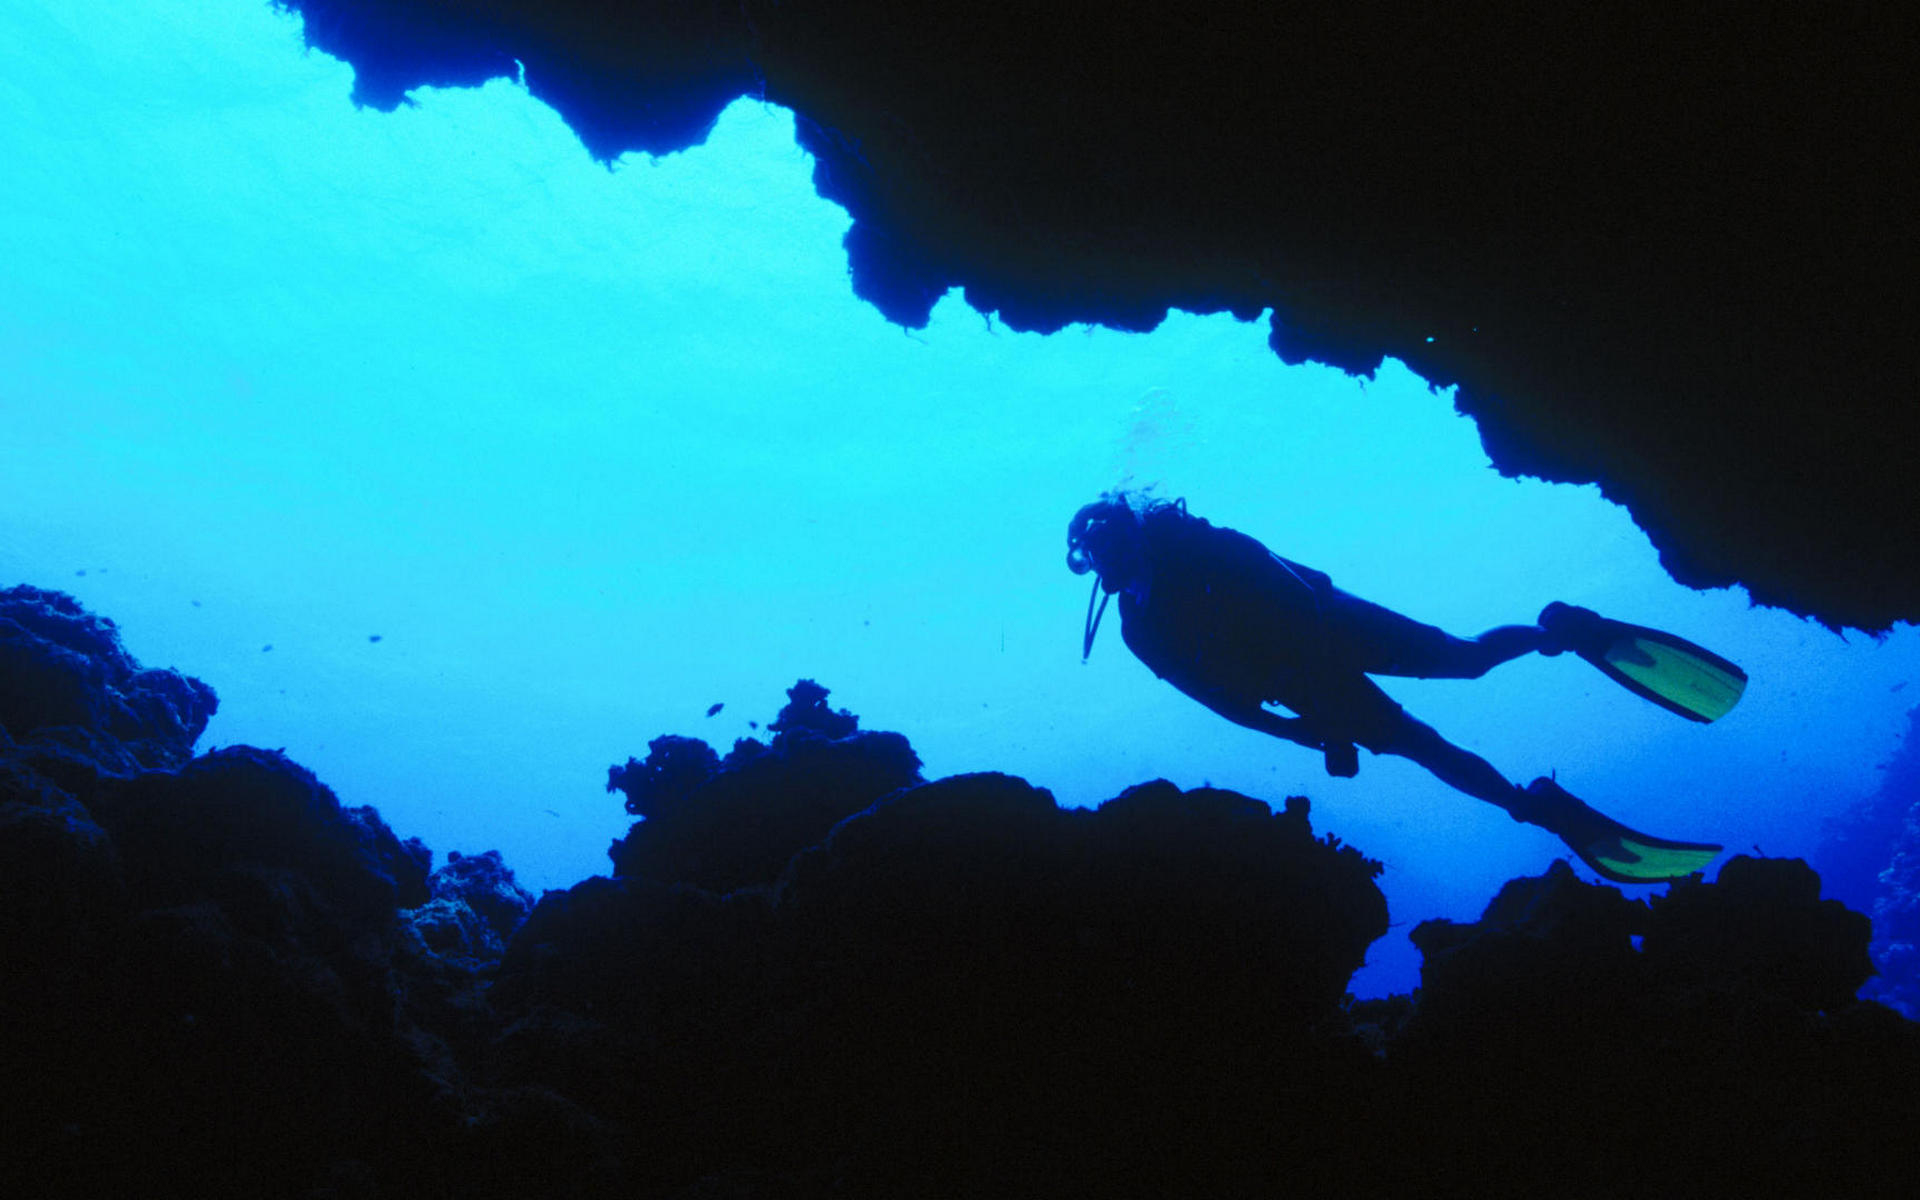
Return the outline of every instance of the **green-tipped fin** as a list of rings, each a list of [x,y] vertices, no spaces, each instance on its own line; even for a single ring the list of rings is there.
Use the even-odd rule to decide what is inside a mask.
[[[1674,634],[1601,617],[1591,610],[1555,601],[1543,610],[1538,621],[1549,637],[1548,654],[1569,649],[1631,691],[1682,716],[1704,723],[1720,719],[1736,705],[1746,688],[1747,675],[1739,666],[1707,649]]]
[[[1576,854],[1598,874],[1613,881],[1627,883],[1656,883],[1682,878],[1702,870],[1723,850],[1722,846],[1671,841],[1628,831],[1623,833],[1605,836],[1582,845],[1569,844]]]
[[[1705,723],[1719,719],[1735,706],[1746,688],[1747,676],[1738,666],[1694,644],[1670,634],[1622,625],[1593,664],[1632,690],[1678,714]]]
[[[1704,869],[1724,848],[1718,845],[1664,839],[1636,831],[1586,805],[1544,776],[1528,786],[1517,817],[1557,834],[1579,858],[1600,876],[1619,883],[1648,884],[1679,879]]]

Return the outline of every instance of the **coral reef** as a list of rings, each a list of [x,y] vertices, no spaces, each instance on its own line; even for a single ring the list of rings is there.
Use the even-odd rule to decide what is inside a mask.
[[[1882,974],[1868,992],[1911,1017],[1920,1017],[1920,708],[1912,712],[1912,724],[1900,749],[1886,766],[1881,788],[1865,809],[1865,828],[1855,836],[1882,835],[1879,847],[1883,857],[1891,845],[1891,857],[1877,878],[1878,888],[1871,907],[1875,936],[1872,952]]]
[[[518,883],[496,849],[477,855],[464,855],[457,851],[448,852],[448,862],[427,878],[430,900],[406,914],[406,919],[429,949],[448,958],[495,962],[504,955],[506,943],[531,913],[536,898]]]
[[[0,591],[0,726],[16,739],[34,739],[45,756],[70,753],[76,762],[96,764],[119,773],[181,765],[192,755],[192,747],[217,709],[217,695],[205,684],[170,670],[144,670],[123,650],[113,621],[88,614],[68,595],[22,585]]]
[[[1368,373],[1390,354],[1456,395],[1503,472],[1599,485],[1650,533],[1674,577],[1697,588],[1744,582],[1757,601],[1868,629],[1920,616],[1920,523],[1909,495],[1916,412],[1913,187],[1896,164],[1920,113],[1913,76],[1920,15],[1896,5],[1850,16],[1816,8],[1765,17],[1728,5],[1496,7],[1215,0],[1200,21],[1178,5],[904,6],[879,0],[674,0],[281,0],[303,16],[308,43],[354,64],[356,100],[392,109],[411,88],[519,76],[604,160],[631,149],[659,155],[700,141],[729,100],[748,95],[793,108],[819,193],[848,209],[851,286],[893,321],[918,326],[949,288],[1016,329],[1054,330],[1078,321],[1147,330],[1170,309],[1271,316],[1270,345],[1280,357]]]
[[[1584,884],[1561,862],[1541,877],[1509,882],[1474,926],[1426,922],[1413,935],[1425,958],[1416,1004],[1391,1054],[1414,1108],[1400,1114],[1412,1146],[1428,1146],[1469,1177],[1498,1179],[1501,1194],[1567,1189],[1571,1180],[1609,1180],[1608,1186],[1662,1192],[1682,1178],[1719,1192],[1746,1187],[1852,1195],[1875,1195],[1915,1166],[1916,1152],[1898,1144],[1888,1122],[1917,1095],[1911,1071],[1920,1030],[1880,1005],[1853,1000],[1868,973],[1866,918],[1820,896],[1818,878],[1800,861],[1736,857],[1713,883],[1685,882],[1648,904],[1627,901],[1611,888]],[[1439,1095],[1453,1108],[1444,1115],[1420,1107]]]
[[[1882,976],[1868,993],[1910,1017],[1920,1017],[1920,815],[1910,816],[1883,879],[1884,894],[1876,901],[1872,911],[1876,936],[1872,950]]]
[[[722,892],[773,882],[796,851],[821,839],[839,821],[893,791],[921,782],[920,761],[904,737],[896,733],[858,731],[856,717],[826,707],[827,690],[807,679],[789,689],[789,702],[767,728],[774,734],[771,745],[741,738],[723,762],[705,741],[668,735],[652,740],[646,761],[633,760],[610,769],[607,790],[624,792],[628,811],[644,819],[609,849],[615,874],[688,884]]]
[[[1900,745],[1888,761],[1880,764],[1881,782],[1874,794],[1861,800],[1841,818],[1829,822],[1827,835],[1813,857],[1830,892],[1850,905],[1872,914],[1874,931],[1872,955],[1880,976],[1868,984],[1866,994],[1889,1004],[1910,1017],[1920,1016],[1920,709],[1909,710],[1909,726]]]
[[[451,855],[443,866],[279,753],[236,746],[193,757],[188,697],[212,707],[203,686],[168,675],[173,716],[129,721],[132,665],[109,626],[58,594],[14,588],[0,603],[42,618],[9,618],[7,678],[67,681],[43,694],[13,687],[0,731],[0,1044],[10,1195],[121,1194],[155,1185],[246,1195],[822,1196],[1131,1193],[1344,1195],[1456,1188],[1494,1196],[1601,1181],[1610,1190],[1668,1193],[1748,1186],[1813,1194],[1869,1194],[1920,1166],[1909,1128],[1920,1099],[1920,1027],[1855,994],[1868,975],[1866,918],[1830,899],[1803,862],[1744,858],[1645,903],[1579,880],[1565,864],[1505,886],[1478,922],[1422,924],[1423,986],[1414,996],[1354,1004],[1344,988],[1388,918],[1374,861],[1309,827],[1309,806],[1152,781],[1083,811],[1006,774],[924,779],[904,737],[867,731],[803,679],[765,744],[745,740],[723,759],[702,742],[664,739],[611,774],[641,820],[615,850],[616,873],[532,900],[497,854]]]
[[[432,1145],[449,1155],[462,1143],[465,1115],[449,1039],[461,1031],[455,998],[467,979],[408,937],[400,912],[428,902],[428,850],[416,840],[400,841],[371,808],[346,808],[310,773],[278,752],[236,746],[193,757],[192,746],[215,706],[211,688],[171,672],[143,671],[126,655],[111,622],[89,616],[68,596],[19,586],[1,593],[0,834],[0,1015],[8,1086],[0,1091],[0,1122],[8,1131],[12,1195],[149,1192],[163,1178],[195,1190],[261,1195],[353,1190],[356,1178],[425,1186],[434,1178],[413,1148]]]

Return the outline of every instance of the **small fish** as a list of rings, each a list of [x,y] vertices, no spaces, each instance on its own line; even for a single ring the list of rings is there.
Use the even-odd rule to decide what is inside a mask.
[[[262,652],[269,652],[273,650],[273,644],[269,643],[262,646]]]
[[[724,702],[712,704],[706,711],[706,716],[711,717],[721,712],[724,707]]]
[[[549,808],[543,810],[547,815],[558,818],[561,815],[556,811]]]
[[[375,634],[369,635],[368,639],[370,643],[377,643],[382,641],[382,635]]]
[[[79,569],[75,571],[75,577],[83,577],[87,575],[86,569]]]
[[[191,601],[191,605],[196,608],[202,607],[202,603],[196,599]]]
[[[1908,681],[1902,681],[1893,685],[1890,689],[1891,692],[1898,693],[1906,687]]]

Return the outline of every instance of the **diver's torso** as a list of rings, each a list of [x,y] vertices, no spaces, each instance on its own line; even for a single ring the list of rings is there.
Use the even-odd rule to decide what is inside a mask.
[[[1276,557],[1254,539],[1172,509],[1150,513],[1142,523],[1147,562],[1146,578],[1118,595],[1124,641],[1160,678],[1201,681],[1234,694],[1284,702],[1303,676],[1325,667],[1330,649],[1319,609],[1335,591],[1326,575]]]

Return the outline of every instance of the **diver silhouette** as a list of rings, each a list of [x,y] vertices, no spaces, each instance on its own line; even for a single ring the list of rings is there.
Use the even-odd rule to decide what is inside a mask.
[[[1084,628],[1083,658],[1089,655],[1107,602],[1118,595],[1124,643],[1157,676],[1234,723],[1323,752],[1328,773],[1349,778],[1359,770],[1355,746],[1416,761],[1446,784],[1556,834],[1599,875],[1621,882],[1642,883],[1678,878],[1703,868],[1722,847],[1651,837],[1599,814],[1545,776],[1522,788],[1406,711],[1368,676],[1477,679],[1496,666],[1530,653],[1575,653],[1633,691],[1685,717],[1705,722],[1723,715],[1738,699],[1747,678],[1737,666],[1684,639],[1555,601],[1534,624],[1498,626],[1470,639],[1458,637],[1343,591],[1326,574],[1276,555],[1254,538],[1189,514],[1183,501],[1150,500],[1136,493],[1116,490],[1081,508],[1070,521],[1068,565],[1075,574],[1096,574]],[[1280,705],[1297,715],[1284,718],[1266,706]]]

